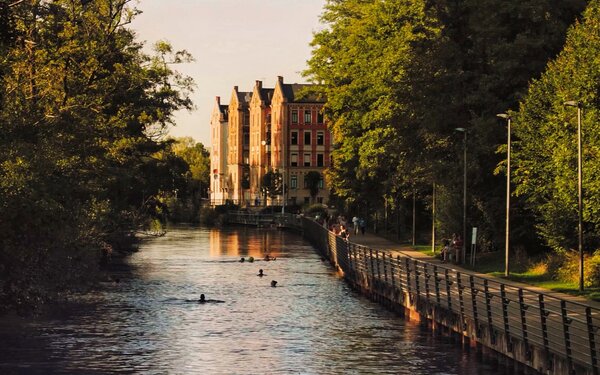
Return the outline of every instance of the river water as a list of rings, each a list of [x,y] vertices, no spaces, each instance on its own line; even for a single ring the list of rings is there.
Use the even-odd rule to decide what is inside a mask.
[[[114,270],[112,277],[120,282],[106,282],[96,291],[78,296],[57,315],[43,317],[0,330],[0,374],[383,374],[512,374],[513,370],[465,349],[454,339],[432,333],[417,324],[408,322],[352,291],[299,235],[278,230],[247,228],[216,230],[178,226],[170,230],[166,236],[145,241],[138,252],[127,260],[127,266]],[[197,303],[201,292],[208,299],[224,302]],[[262,260],[267,253],[277,260],[271,261]],[[251,256],[255,258],[254,262],[238,260]],[[277,280],[277,287],[271,287],[271,280]],[[265,277],[256,276],[261,268]]]

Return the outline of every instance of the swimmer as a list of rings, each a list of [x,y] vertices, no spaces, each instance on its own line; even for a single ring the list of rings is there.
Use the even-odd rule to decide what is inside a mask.
[[[257,276],[262,277],[267,275],[263,273],[263,269],[259,269],[259,274],[258,272]]]
[[[201,294],[200,297],[200,299],[196,302],[201,303],[222,303],[225,302],[221,300],[207,299],[206,299],[204,294]]]
[[[249,263],[250,262],[254,262],[254,256],[253,258],[252,256],[248,258]]]
[[[271,259],[271,257],[267,254],[264,259],[266,261],[270,261]]]
[[[276,280],[272,280],[271,283],[271,287],[276,287],[277,283],[277,282]]]
[[[239,262],[243,262],[246,260],[242,257],[239,261]]]

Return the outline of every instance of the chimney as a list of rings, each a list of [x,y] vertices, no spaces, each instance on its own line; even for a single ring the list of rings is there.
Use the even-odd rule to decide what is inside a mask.
[[[279,83],[283,84],[283,76],[277,76],[277,79]]]
[[[259,90],[262,89],[262,81],[258,80],[255,81],[256,85],[256,86]]]
[[[216,99],[217,105],[220,105],[220,96],[216,96]]]
[[[234,91],[237,92],[238,92],[238,86],[236,86],[238,85],[234,86]]]

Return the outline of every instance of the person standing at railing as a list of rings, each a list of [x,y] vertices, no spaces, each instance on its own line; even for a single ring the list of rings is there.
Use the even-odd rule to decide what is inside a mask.
[[[352,219],[354,234],[357,235],[359,230],[359,218],[356,216],[355,215]]]
[[[345,225],[340,225],[340,232],[339,234],[342,239],[346,241],[348,241],[349,236],[350,236]]]

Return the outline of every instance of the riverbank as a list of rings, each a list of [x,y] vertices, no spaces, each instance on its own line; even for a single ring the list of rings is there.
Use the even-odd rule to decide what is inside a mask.
[[[404,247],[380,237],[369,234],[364,236],[356,235],[345,241],[314,222],[305,219],[303,233],[323,255],[329,259],[351,286],[363,294],[412,320],[425,322],[435,331],[439,329],[448,330],[461,336],[469,345],[486,347],[504,356],[541,373],[556,374],[597,374],[600,355],[596,342],[600,342],[598,331],[600,324],[600,305],[593,301],[479,273],[430,257],[409,247]]]
[[[449,265],[458,271],[470,273],[483,277],[493,278],[520,288],[528,288],[557,297],[592,306],[596,308],[600,308],[600,294],[597,288],[588,289],[584,292],[579,292],[576,285],[551,280],[549,277],[540,278],[528,277],[526,273],[513,273],[509,278],[503,277],[503,271],[500,271],[495,265],[497,261],[494,259],[480,263],[474,267],[452,264]],[[387,251],[394,256],[401,255],[433,264],[448,266],[448,263],[443,263],[438,257],[430,255],[432,251],[424,249],[424,247],[418,248],[407,245],[402,245],[371,233],[365,233],[365,235],[358,234],[351,237],[350,241],[360,245],[375,249]]]

